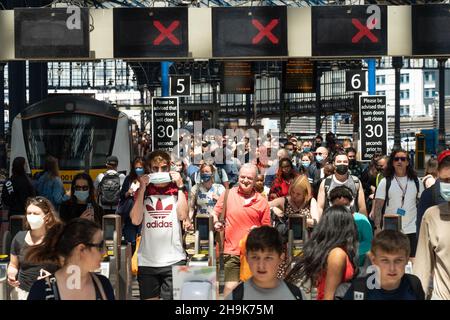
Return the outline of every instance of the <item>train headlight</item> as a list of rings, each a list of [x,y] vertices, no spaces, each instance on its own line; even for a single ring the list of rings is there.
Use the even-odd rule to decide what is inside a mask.
[[[65,105],[65,111],[68,112],[73,112],[75,109],[75,103],[71,102],[67,102]]]

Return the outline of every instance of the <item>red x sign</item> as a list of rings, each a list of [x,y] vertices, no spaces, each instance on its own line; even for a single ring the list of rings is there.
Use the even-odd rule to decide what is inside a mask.
[[[376,43],[378,42],[378,38],[371,32],[369,28],[361,23],[358,19],[352,19],[352,23],[359,31],[352,39],[352,43],[358,43],[365,35],[371,42]]]
[[[180,45],[180,42],[178,38],[174,35],[172,33],[180,24],[179,20],[176,20],[171,23],[168,28],[165,28],[158,20],[154,20],[156,21],[153,21],[153,24],[161,33],[153,42],[154,45],[160,45],[161,42],[167,37],[172,43],[176,45]]]
[[[279,22],[279,19],[272,19],[270,23],[266,26],[264,27],[258,20],[254,19],[252,19],[252,24],[260,31],[252,40],[252,44],[257,44],[265,37],[266,37],[274,44],[278,44],[279,40],[278,39],[271,31]]]

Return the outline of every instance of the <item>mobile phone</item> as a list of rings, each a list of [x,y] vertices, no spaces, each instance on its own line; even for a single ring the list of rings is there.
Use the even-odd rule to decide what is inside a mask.
[[[385,215],[383,218],[383,230],[391,230],[400,231],[401,229],[401,217],[397,215]]]

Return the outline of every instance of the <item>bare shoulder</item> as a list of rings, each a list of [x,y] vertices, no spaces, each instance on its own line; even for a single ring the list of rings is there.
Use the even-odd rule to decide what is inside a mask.
[[[342,248],[337,247],[333,249],[332,249],[329,254],[327,260],[327,262],[328,266],[332,266],[336,267],[343,266],[346,264],[347,254]]]

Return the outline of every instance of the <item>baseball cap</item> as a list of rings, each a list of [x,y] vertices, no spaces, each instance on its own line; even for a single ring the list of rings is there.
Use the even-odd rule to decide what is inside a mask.
[[[106,164],[111,165],[117,165],[118,163],[118,158],[115,156],[109,156],[108,158],[107,156],[106,163]]]
[[[441,163],[445,157],[446,158],[448,156],[450,156],[450,150],[446,150],[442,152],[438,155],[438,163]]]

